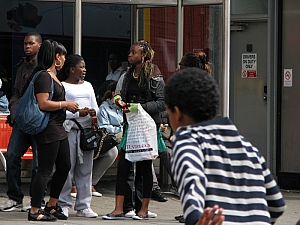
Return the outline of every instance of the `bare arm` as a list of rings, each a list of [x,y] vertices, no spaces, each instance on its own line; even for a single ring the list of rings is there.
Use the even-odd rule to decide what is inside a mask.
[[[58,110],[64,108],[68,109],[66,110],[74,111],[78,108],[78,104],[76,102],[70,101],[55,101],[49,100],[49,93],[37,93],[36,96],[40,109],[46,111],[53,111]]]

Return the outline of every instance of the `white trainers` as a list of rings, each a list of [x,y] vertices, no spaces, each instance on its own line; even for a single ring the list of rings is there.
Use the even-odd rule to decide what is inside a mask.
[[[28,212],[31,208],[31,203],[29,200],[29,203],[22,207],[21,211],[24,212]]]
[[[92,196],[98,197],[102,197],[102,194],[101,193],[96,191],[97,192],[92,192]]]
[[[4,203],[4,204],[0,206],[0,211],[7,212],[8,212],[12,211],[16,209],[20,209],[24,206],[23,205],[22,203],[17,203],[16,201],[9,199]]]
[[[151,213],[153,212],[148,211],[148,218],[156,218],[157,216],[157,214],[155,213]]]
[[[61,207],[62,210],[64,215],[68,217],[69,217],[69,208],[71,207],[67,206]]]
[[[82,210],[77,210],[76,216],[81,217],[94,218],[98,217],[98,214],[94,212],[91,208],[87,208]]]
[[[133,218],[131,217],[135,216],[135,212],[132,210],[128,212],[124,215],[126,218]]]

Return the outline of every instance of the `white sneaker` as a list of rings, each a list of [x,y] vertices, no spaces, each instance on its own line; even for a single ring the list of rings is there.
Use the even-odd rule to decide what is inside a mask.
[[[157,216],[157,214],[155,213],[151,213],[153,212],[148,211],[148,218],[156,218]]]
[[[132,210],[128,212],[124,215],[126,218],[133,218],[131,217],[135,216],[135,212]]]
[[[62,210],[64,215],[68,217],[69,217],[69,208],[71,207],[67,206],[61,207]]]
[[[98,214],[94,212],[93,211],[91,208],[87,208],[82,210],[77,210],[76,216],[81,217],[94,218],[98,217]]]
[[[17,203],[16,201],[9,199],[4,203],[4,204],[0,206],[0,211],[7,212],[13,211],[13,210],[22,208],[23,207],[22,203]]]
[[[102,197],[102,194],[99,192],[92,192],[92,196],[98,197]]]
[[[77,194],[78,193],[71,193],[71,197],[76,198]]]
[[[21,211],[24,212],[28,212],[31,208],[31,203],[29,200],[29,203],[22,207]]]

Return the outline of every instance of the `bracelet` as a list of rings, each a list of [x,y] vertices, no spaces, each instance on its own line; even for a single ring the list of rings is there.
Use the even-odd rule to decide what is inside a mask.
[[[59,101],[60,104],[60,108],[58,109],[62,109],[62,105],[61,101]]]

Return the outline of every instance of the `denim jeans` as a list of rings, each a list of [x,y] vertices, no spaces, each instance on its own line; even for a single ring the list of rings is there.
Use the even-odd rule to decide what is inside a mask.
[[[30,145],[32,147],[33,156],[32,175],[32,180],[35,175],[37,171],[38,166],[37,151],[37,146],[36,142],[32,139],[31,135],[24,133],[18,126],[16,122],[13,127],[8,146],[6,156],[7,171],[6,172],[6,179],[8,188],[7,193],[8,197],[18,203],[22,203],[24,195],[21,190],[21,158],[26,152]],[[31,196],[31,185],[30,187],[29,195]]]

